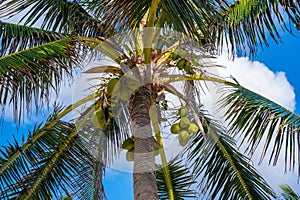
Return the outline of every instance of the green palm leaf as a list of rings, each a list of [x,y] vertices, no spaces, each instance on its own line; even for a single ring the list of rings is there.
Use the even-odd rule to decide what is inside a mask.
[[[273,161],[273,165],[276,165],[280,153],[284,153],[285,163],[285,167],[286,171],[288,163],[291,169],[295,167],[296,155],[298,151],[298,147],[300,143],[299,137],[300,123],[300,117],[294,113],[264,97],[245,88],[236,83],[233,87],[228,87],[226,91],[228,92],[221,102],[222,107],[226,109],[225,114],[227,120],[231,128],[231,132],[235,134],[244,134],[243,139],[244,137],[243,143],[247,138],[249,143],[248,148],[249,152],[253,153],[261,142],[263,142],[264,146],[261,157],[261,162],[268,150],[273,149],[270,155],[269,164]],[[271,145],[273,139],[275,143]],[[299,159],[298,161],[300,167]]]
[[[74,110],[80,106],[81,106],[89,101],[93,100],[101,95],[101,92],[97,92],[93,94],[88,96],[73,104],[68,106],[68,107],[56,115],[56,119],[51,120],[51,122],[46,124],[40,129],[38,133],[37,133],[31,138],[32,142],[28,143],[27,144],[22,146],[18,151],[16,151],[10,155],[9,160],[8,158],[5,162],[3,161],[1,166],[0,169],[0,174],[2,174],[5,169],[17,158],[21,155],[23,151],[25,151],[33,145],[35,141],[39,139],[41,137],[46,133],[48,129],[50,129],[56,125],[60,120],[68,114],[74,109]]]
[[[210,33],[207,28],[209,23],[217,13],[216,7],[218,2],[212,0],[206,1],[201,1],[191,0],[187,1],[173,0],[160,1],[159,9],[161,9],[161,14],[160,18],[162,18],[161,26],[174,28],[176,30],[187,34],[187,35],[200,41],[204,36],[208,42],[210,39]]]
[[[73,64],[78,62],[76,61],[81,57],[74,50],[74,41],[70,38],[64,38],[59,40],[36,46],[15,53],[0,57],[0,80],[1,84],[0,89],[0,105],[4,106],[12,103],[14,110],[13,110],[15,118],[20,120],[21,111],[26,107],[30,110],[30,106],[33,101],[31,97],[34,97],[35,106],[42,105],[42,100],[46,100],[52,88],[58,91],[58,89],[63,77],[67,77],[72,75]]]
[[[286,200],[299,200],[300,198],[300,196],[295,193],[295,192],[290,186],[286,185],[281,185],[280,187],[282,190],[282,194],[281,192],[282,197]]]
[[[103,17],[102,23],[106,25],[110,29],[121,29],[123,30],[130,27],[133,28],[139,26],[141,20],[144,16],[151,5],[151,1],[144,1],[146,0],[140,1],[134,0],[124,1],[120,0],[112,1],[107,0],[101,1],[93,0],[91,1],[87,1],[88,9],[92,11],[95,15]]]
[[[87,152],[92,159],[92,169],[88,168],[84,169],[88,171],[89,175],[87,178],[78,175],[74,181],[74,189],[75,189],[73,193],[78,194],[79,199],[84,199],[88,200],[93,199],[97,199],[101,200],[105,198],[104,185],[103,187],[102,181],[105,171],[107,160],[112,155],[107,155],[108,153],[106,142],[101,141],[102,137],[98,137],[102,135],[98,130],[94,128],[89,118],[84,124],[84,125],[81,129],[77,130],[77,136],[80,137],[81,142]]]
[[[230,44],[233,50],[241,49],[245,51],[248,47],[251,54],[256,53],[258,44],[264,44],[268,45],[267,38],[268,34],[272,37],[275,42],[280,41],[280,37],[278,31],[278,26],[283,26],[289,30],[286,25],[288,19],[295,25],[295,26],[299,26],[300,15],[299,4],[299,0],[287,1],[289,0],[276,1],[262,0],[264,1],[245,0],[240,1],[236,1],[231,4],[223,3],[222,9],[219,14],[221,15],[215,18],[216,27],[212,25],[214,30],[212,34],[217,36],[217,39],[221,46]]]
[[[0,21],[0,30],[1,46],[0,56],[4,56],[8,54],[10,54],[36,46],[50,42],[60,39],[64,35],[53,32],[45,31],[41,29],[29,27],[27,26],[19,25],[3,22]]]
[[[47,131],[47,134],[45,134],[36,141],[17,158],[16,158],[12,164],[1,173],[0,184],[0,198],[35,199],[50,199],[54,194],[58,199],[58,194],[64,193],[71,194],[75,197],[82,197],[83,191],[87,186],[94,187],[89,184],[93,179],[92,175],[94,170],[94,160],[83,144],[80,137],[76,136],[76,127],[72,124],[61,121]],[[35,134],[39,134],[43,126],[39,125],[34,128],[33,133],[29,133],[28,139],[22,141],[22,146],[20,146],[17,141],[5,148],[2,152],[0,167],[16,151],[18,151],[24,145],[30,143]],[[55,114],[48,119],[48,123],[55,119]]]
[[[157,9],[155,12],[155,18],[156,16],[155,24],[159,24],[160,27],[168,27],[187,34],[192,37],[200,39],[199,28],[203,34],[208,37],[210,36],[207,31],[205,22],[212,20],[210,19],[216,12],[215,7],[217,2],[211,1],[204,1],[206,2],[192,0],[188,1],[168,0],[166,1],[159,1]],[[89,1],[90,6],[98,15],[102,14],[103,18],[103,23],[111,29],[122,30],[130,28],[138,28],[143,18],[152,5],[152,1],[143,0],[143,1],[132,0],[128,1]]]
[[[192,189],[190,188],[195,182],[192,175],[191,175],[189,171],[184,164],[182,160],[174,159],[168,163],[168,168],[170,173],[170,177],[172,185],[173,191],[174,196],[178,199],[195,198],[195,194],[196,192]],[[159,199],[169,199],[169,193],[165,178],[164,172],[163,170],[163,166],[158,165],[157,168],[156,173],[156,177],[158,189]]]
[[[93,18],[77,1],[57,0],[37,0],[23,1],[14,0],[10,1],[1,1],[3,2],[0,9],[4,14],[0,15],[6,17],[11,17],[27,9],[27,14],[24,14],[20,21],[30,26],[39,24],[37,22],[41,23],[41,28],[43,29],[57,31],[63,33],[73,33],[82,35],[95,37],[102,34],[102,31],[100,31],[100,26],[98,25],[98,21]],[[42,22],[38,21],[42,19]]]
[[[197,134],[187,148],[189,162],[191,162],[196,179],[202,177],[202,182],[198,185],[202,189],[203,195],[208,195],[205,197],[214,199],[216,198],[225,200],[230,199],[271,199],[274,195],[273,191],[261,176],[250,164],[250,160],[236,150],[234,140],[224,133],[224,129],[207,117],[202,117],[204,126],[207,132],[205,140],[201,133]]]

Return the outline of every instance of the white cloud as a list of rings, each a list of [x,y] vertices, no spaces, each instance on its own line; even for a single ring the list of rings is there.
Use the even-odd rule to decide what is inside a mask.
[[[228,55],[223,55],[217,58],[217,63],[226,66],[226,68],[219,68],[218,70],[220,75],[227,77],[231,75],[238,80],[239,83],[247,88],[256,92],[289,109],[293,111],[295,108],[295,94],[292,85],[288,81],[286,77],[284,72],[274,72],[269,69],[266,65],[257,61],[251,61],[246,57],[235,58],[234,61],[228,59]]]
[[[288,81],[284,72],[272,72],[265,64],[255,61],[251,61],[246,57],[235,58],[235,60],[229,60],[227,55],[221,55],[216,60],[217,64],[225,66],[225,68],[220,68],[216,71],[212,72],[222,77],[228,77],[232,75],[240,84],[249,89],[264,96],[281,105],[293,111],[296,103],[294,90],[292,85]],[[277,166],[268,166],[268,156],[270,152],[267,155],[263,163],[259,167],[258,164],[260,153],[263,149],[261,144],[252,158],[254,166],[258,169],[266,180],[277,193],[279,196],[281,189],[277,186],[284,184],[290,184],[294,189],[298,188],[297,184],[297,172],[289,172],[284,175],[284,155],[280,156]],[[217,94],[210,94],[208,97],[204,97],[209,105],[213,104],[207,100],[216,100]],[[218,117],[222,114],[218,113]]]

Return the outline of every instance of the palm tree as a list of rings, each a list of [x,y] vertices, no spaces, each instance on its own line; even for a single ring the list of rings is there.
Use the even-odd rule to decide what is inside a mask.
[[[102,182],[102,176],[106,166],[113,162],[114,156],[118,156],[122,147],[134,152],[134,187],[135,199],[177,199],[196,196],[196,191],[209,195],[207,198],[234,199],[269,199],[274,196],[274,192],[255,169],[250,165],[247,157],[236,150],[233,134],[241,134],[243,138],[249,138],[248,148],[250,152],[255,151],[259,143],[264,143],[262,158],[271,147],[270,161],[276,163],[280,152],[286,156],[286,164],[292,167],[299,143],[299,116],[277,104],[243,87],[234,79],[230,81],[211,75],[205,71],[206,66],[201,61],[213,56],[213,52],[223,46],[231,46],[232,53],[241,48],[254,56],[259,45],[267,44],[267,32],[276,42],[280,39],[273,16],[288,30],[283,16],[286,14],[295,25],[299,24],[299,1],[261,1],[257,2],[195,1],[156,0],[150,1],[96,1],[38,0],[24,1],[11,0],[2,2],[0,9],[2,17],[22,16],[19,25],[1,21],[1,97],[0,102],[3,107],[12,104],[16,121],[20,123],[21,116],[25,110],[30,111],[33,104],[36,109],[47,103],[52,90],[57,91],[62,82],[73,75],[78,68],[83,68],[86,61],[95,60],[104,55],[113,62],[114,66],[97,66],[85,72],[105,74],[94,93],[65,108],[57,107],[47,121],[36,126],[26,139],[22,139],[22,145],[16,141],[3,149],[0,164],[0,197],[6,199],[48,199],[52,196],[58,197],[65,195],[82,199],[101,199],[105,197]],[[183,154],[189,163],[186,167],[183,160],[177,159],[168,162],[165,155],[162,137],[162,114],[168,115],[169,123],[173,123],[179,120],[179,129],[187,129],[193,123],[196,134],[191,134],[186,130],[181,130],[179,134],[179,143],[186,148]],[[221,84],[225,93],[220,102],[229,125],[229,131],[204,110],[199,95],[201,93],[200,82],[213,82]],[[167,93],[175,96],[179,99],[182,108],[175,112],[178,107],[172,107],[164,98]],[[74,120],[66,122],[62,118],[71,112],[75,112],[79,107],[81,115]],[[155,147],[159,149],[162,166],[155,166]],[[172,86],[172,82],[183,82],[185,86],[183,92]],[[199,45],[196,52],[191,51],[191,38]],[[130,141],[135,144],[129,148],[126,144]],[[275,136],[273,148],[269,145]],[[285,149],[280,148],[286,143]],[[192,184],[198,185],[193,189]]]

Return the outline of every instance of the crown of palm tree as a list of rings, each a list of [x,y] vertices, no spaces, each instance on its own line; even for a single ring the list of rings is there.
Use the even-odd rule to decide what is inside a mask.
[[[100,76],[101,82],[96,88],[96,92],[65,108],[56,108],[53,114],[43,123],[36,126],[20,144],[16,140],[1,150],[0,163],[0,199],[48,199],[53,197],[60,198],[61,194],[80,199],[105,199],[102,177],[105,170],[119,155],[126,141],[132,140],[134,144],[127,152],[134,152],[135,199],[171,199],[194,198],[198,192],[210,199],[272,199],[275,193],[252,165],[248,157],[237,151],[234,135],[238,134],[248,140],[248,148],[250,153],[256,150],[259,143],[264,142],[263,158],[271,147],[270,161],[276,164],[279,154],[285,154],[285,163],[294,167],[299,144],[299,116],[277,104],[243,87],[234,79],[230,81],[207,73],[206,66],[216,66],[205,62],[221,47],[230,46],[233,54],[239,49],[254,56],[259,45],[268,45],[267,34],[276,41],[280,40],[277,23],[288,30],[285,17],[296,26],[299,27],[299,1],[237,1],[233,2],[209,0],[205,1],[190,0],[186,1],[169,0],[85,1],[49,0],[1,1],[0,8],[0,17],[19,17],[19,24],[0,21],[0,84],[0,104],[3,109],[10,104],[13,108],[15,120],[19,122],[24,111],[30,112],[33,104],[38,111],[40,106],[47,105],[52,90],[58,92],[59,86],[79,69],[83,69],[86,61],[95,60],[105,56],[116,64],[112,66],[98,66],[84,72],[89,73],[101,73],[111,77]],[[230,131],[226,131],[226,127],[206,113],[199,96],[202,92],[200,82],[216,82],[224,87],[224,98],[220,100]],[[186,165],[182,159],[167,160],[162,139],[165,135],[163,127],[164,121],[163,114],[167,115],[169,125],[177,120],[182,131],[189,135],[187,141],[180,132],[179,141],[186,149],[179,155],[186,158]],[[166,101],[165,94],[170,94],[179,99],[182,107],[188,108],[188,114],[177,114],[176,107]],[[183,128],[184,116],[197,127],[197,133],[189,134],[187,127]],[[61,119],[79,108],[80,116],[69,123]],[[155,167],[154,152],[156,147],[163,165]],[[183,92],[172,85],[173,82],[184,82]],[[112,94],[109,89],[112,78],[118,81]],[[197,52],[179,45],[194,46]],[[137,87],[131,88],[133,79],[137,80]],[[270,143],[275,137],[275,144]]]

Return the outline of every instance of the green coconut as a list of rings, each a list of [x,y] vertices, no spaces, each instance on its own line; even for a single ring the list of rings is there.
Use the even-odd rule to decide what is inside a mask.
[[[115,87],[119,80],[116,78],[111,79],[108,83],[107,88],[107,93],[111,95],[112,94]]]
[[[188,132],[191,133],[197,133],[199,129],[197,125],[193,123],[190,123],[189,127],[188,128]]]
[[[133,138],[129,138],[125,140],[122,145],[122,148],[130,151],[130,150],[134,149],[134,142]]]
[[[187,115],[188,111],[189,110],[185,107],[181,107],[178,111],[179,116],[181,117],[185,117]]]
[[[126,159],[128,162],[133,161],[134,161],[134,153],[131,149],[131,151],[127,151],[126,154]]]
[[[92,115],[91,121],[94,127],[97,128],[101,128],[101,129],[105,128],[106,124],[106,121],[104,116],[104,112],[101,108],[101,110],[97,110],[93,116]]]
[[[185,66],[186,61],[184,60],[186,59],[182,59],[178,61],[176,65],[177,66],[179,70],[183,70]]]
[[[188,61],[186,61],[184,66],[184,70],[187,71],[189,71],[191,68],[191,63]]]
[[[182,131],[180,131],[179,136],[179,137],[181,140],[185,140],[188,139],[189,135],[189,132],[184,130]]]
[[[182,118],[181,119],[179,123],[180,128],[184,129],[187,128],[190,124],[190,120],[188,118],[184,117]]]
[[[172,53],[172,60],[174,61],[178,59],[179,57],[180,56],[176,53]]]
[[[186,146],[187,142],[188,144],[188,139],[186,139],[184,140],[179,138],[179,143],[182,147]]]
[[[172,125],[170,129],[171,133],[176,134],[180,131],[180,128],[179,123],[176,123]]]
[[[154,152],[155,156],[158,156],[159,154],[159,145],[155,144],[154,147]]]

